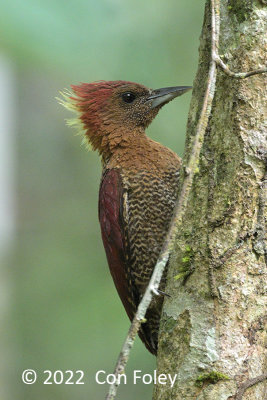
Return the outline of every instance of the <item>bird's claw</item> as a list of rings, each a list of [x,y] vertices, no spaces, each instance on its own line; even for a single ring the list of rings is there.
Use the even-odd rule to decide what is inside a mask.
[[[163,291],[159,290],[158,289],[159,294],[163,295],[167,297],[171,297],[172,296],[167,293]]]
[[[158,289],[156,289],[153,285],[151,289],[152,293],[153,293],[158,296],[160,293]]]
[[[155,288],[156,287],[152,287],[152,290],[151,288],[152,293],[153,293],[158,296],[159,295],[163,295],[168,297],[172,297],[170,295],[163,291]]]

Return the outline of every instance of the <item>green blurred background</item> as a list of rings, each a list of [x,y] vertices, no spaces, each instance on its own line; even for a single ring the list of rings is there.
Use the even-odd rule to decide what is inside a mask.
[[[0,147],[0,248],[1,252],[0,305],[1,333],[0,398],[4,400],[63,399],[103,399],[108,386],[95,384],[95,372],[100,369],[111,372],[128,329],[129,323],[110,276],[101,240],[97,214],[97,199],[101,168],[97,154],[85,150],[80,144],[80,138],[74,136],[73,131],[65,126],[64,119],[71,116],[55,100],[59,90],[76,83],[100,80],[128,80],[138,82],[152,88],[192,84],[197,67],[198,44],[204,9],[204,0],[129,0],[69,0],[9,0],[1,3],[0,22]],[[148,135],[182,155],[188,109],[191,95],[187,94],[175,100],[162,110],[148,131]],[[132,370],[137,369],[149,374],[155,367],[155,360],[137,339],[127,369],[129,384],[119,389],[118,400],[151,399],[153,385],[131,385]],[[84,385],[43,385],[44,376],[42,372],[46,370],[81,370],[85,372]],[[32,386],[21,383],[21,372],[27,368],[36,369],[40,380]]]

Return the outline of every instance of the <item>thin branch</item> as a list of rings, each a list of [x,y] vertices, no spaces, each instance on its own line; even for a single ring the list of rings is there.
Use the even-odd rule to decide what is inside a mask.
[[[263,73],[267,73],[267,67],[246,72],[234,72],[230,70],[228,66],[224,63],[219,55],[219,34],[220,28],[219,30],[220,23],[219,18],[220,4],[220,0],[215,0],[215,5],[211,0],[211,4],[213,11],[214,9],[215,17],[215,24],[216,36],[215,43],[216,45],[212,51],[212,58],[221,69],[229,76],[236,78],[243,79],[254,75]]]
[[[212,51],[210,65],[208,73],[207,85],[200,117],[198,123],[190,156],[188,163],[186,167],[186,172],[178,198],[175,206],[174,213],[166,239],[161,251],[148,286],[140,303],[136,314],[131,324],[128,334],[124,343],[115,367],[114,373],[117,379],[115,383],[110,385],[106,400],[112,400],[115,398],[119,384],[118,376],[123,372],[127,363],[129,356],[132,347],[137,333],[144,318],[152,299],[153,293],[158,293],[158,288],[165,268],[168,260],[175,236],[177,227],[182,221],[187,205],[190,191],[192,186],[194,176],[198,165],[199,157],[210,114],[215,90],[216,76],[216,63],[212,56],[217,49],[218,45],[219,19],[219,7],[214,5],[216,0],[211,0],[212,8],[212,20],[211,45]]]
[[[236,400],[242,400],[242,398],[245,392],[249,387],[253,386],[258,383],[262,382],[267,379],[267,373],[266,373],[251,379],[249,379],[241,385],[236,395]]]
[[[213,54],[213,58],[214,58],[218,66],[228,75],[232,77],[242,79],[258,74],[267,73],[267,68],[264,68],[251,71],[247,72],[238,72],[238,73],[231,71],[227,65],[222,61],[221,57],[217,54]]]

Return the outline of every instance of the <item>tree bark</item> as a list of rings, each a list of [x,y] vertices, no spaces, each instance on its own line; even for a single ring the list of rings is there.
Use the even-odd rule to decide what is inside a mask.
[[[266,354],[264,346],[266,342],[266,299],[264,291],[266,287],[266,220],[267,216],[266,191],[267,140],[266,129],[266,98],[264,91],[267,74],[260,74],[242,80],[227,76],[223,71],[218,70],[215,96],[199,162],[183,223],[179,227],[169,267],[166,291],[171,297],[165,299],[161,321],[158,356],[158,374],[178,374],[174,386],[157,384],[154,390],[154,400],[264,400],[266,393]],[[264,66],[267,10],[264,6],[265,0],[252,2],[248,0],[221,0],[220,54],[233,72],[250,71]],[[206,85],[205,79],[210,61],[210,2],[207,1],[200,45],[199,67],[195,81],[188,122],[185,158],[189,155]]]

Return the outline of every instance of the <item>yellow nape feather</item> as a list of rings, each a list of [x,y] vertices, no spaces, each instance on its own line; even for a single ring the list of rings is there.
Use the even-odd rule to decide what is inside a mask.
[[[82,145],[86,145],[84,146],[88,149],[86,150],[92,150],[92,148],[90,144],[86,135],[86,130],[83,125],[83,124],[80,119],[80,112],[77,107],[74,100],[70,98],[75,96],[75,95],[72,91],[68,89],[64,89],[64,90],[59,92],[61,96],[62,97],[56,97],[56,99],[60,105],[61,105],[69,111],[70,111],[76,114],[76,117],[68,119],[65,119],[66,123],[66,125],[76,130],[76,135],[82,136]]]

